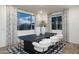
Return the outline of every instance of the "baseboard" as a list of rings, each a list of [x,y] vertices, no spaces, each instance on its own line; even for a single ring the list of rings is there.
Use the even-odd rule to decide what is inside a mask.
[[[68,41],[68,43],[75,44],[79,44],[79,42],[76,42]]]

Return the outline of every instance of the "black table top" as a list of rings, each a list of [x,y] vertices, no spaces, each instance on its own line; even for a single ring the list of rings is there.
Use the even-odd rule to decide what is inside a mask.
[[[38,42],[45,38],[50,38],[52,36],[56,35],[56,33],[46,33],[46,34],[38,36],[34,35],[36,34],[29,35],[19,36],[20,39],[26,41],[34,42],[34,41]]]

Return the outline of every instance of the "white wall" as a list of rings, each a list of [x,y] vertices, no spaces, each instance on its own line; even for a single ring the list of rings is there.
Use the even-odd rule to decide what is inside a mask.
[[[6,46],[6,6],[4,6],[0,5],[0,47],[2,47]]]
[[[68,13],[67,17],[68,16],[67,18],[68,26],[68,31],[69,39],[68,37],[69,42],[76,43],[78,43],[79,45],[79,7],[72,7],[74,8],[69,8]]]
[[[35,34],[35,31],[33,30],[26,30],[24,31],[19,31],[17,32],[17,36],[21,36],[26,35]]]
[[[55,33],[62,34],[62,30],[52,30],[52,33]]]

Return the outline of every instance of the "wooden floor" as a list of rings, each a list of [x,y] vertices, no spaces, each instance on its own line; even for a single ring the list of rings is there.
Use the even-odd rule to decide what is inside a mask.
[[[79,44],[67,43],[66,44],[64,48],[64,54],[79,54]]]
[[[64,43],[66,44],[64,48],[64,53],[62,54],[79,54],[79,44],[68,43]],[[2,47],[4,48],[0,48],[0,54],[9,54],[6,47]]]
[[[4,48],[0,48],[0,54],[9,54],[6,47],[2,47]]]

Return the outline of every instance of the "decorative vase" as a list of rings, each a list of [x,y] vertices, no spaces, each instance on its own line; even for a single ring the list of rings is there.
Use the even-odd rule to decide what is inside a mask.
[[[43,34],[44,35],[46,31],[46,28],[45,27],[41,27],[41,34]]]
[[[40,34],[40,27],[36,27],[35,32],[35,33],[38,37]]]

